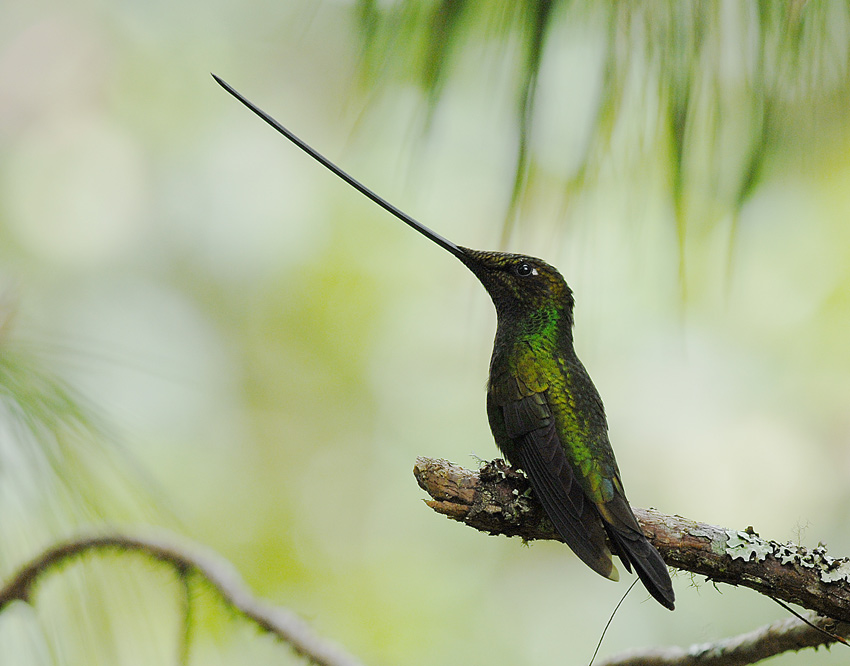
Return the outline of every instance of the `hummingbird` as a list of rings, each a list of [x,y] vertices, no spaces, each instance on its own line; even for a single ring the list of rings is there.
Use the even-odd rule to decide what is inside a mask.
[[[487,386],[486,411],[495,443],[511,465],[526,472],[531,488],[560,537],[584,563],[602,576],[617,581],[619,576],[611,555],[617,555],[628,572],[635,571],[651,596],[668,609],[674,610],[674,593],[669,573],[663,559],[644,534],[628,502],[611,444],[602,400],[589,375],[576,354],[573,339],[574,294],[558,270],[541,259],[520,254],[473,250],[453,243],[411,217],[356,180],[214,74],[217,83],[286,138],[368,198],[460,260],[478,278],[492,299],[498,318]]]

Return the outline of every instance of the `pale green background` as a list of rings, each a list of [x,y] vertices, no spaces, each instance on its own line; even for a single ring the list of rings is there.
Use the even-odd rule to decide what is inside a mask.
[[[348,2],[37,2],[0,4],[0,252],[5,308],[18,311],[8,329],[49,356],[107,417],[124,450],[118,462],[142,489],[125,503],[122,482],[102,492],[100,512],[109,520],[167,526],[215,549],[234,563],[256,594],[294,610],[368,664],[585,664],[624,589],[593,574],[562,545],[487,537],[431,513],[410,472],[417,455],[443,457],[470,467],[496,455],[484,412],[484,386],[495,319],[487,294],[457,261],[351,191],[238,105],[208,75],[213,70],[397,205],[459,244],[496,249],[512,181],[516,139],[506,74],[490,63],[486,44],[461,59],[428,133],[422,134],[422,94],[411,84],[365,82],[357,73],[360,44]],[[558,177],[573,165],[597,80],[598,34],[566,26],[540,81],[538,158],[552,170],[507,248],[543,257],[560,268],[576,293],[576,346],[605,400],[614,445],[631,502],[735,529],[753,526],[766,538],[828,544],[834,556],[850,554],[850,147],[843,132],[788,152],[741,210],[732,242],[729,216],[693,230],[687,250],[688,294],[683,297],[664,155],[635,160],[628,140],[613,141],[611,163],[564,207]],[[132,609],[119,599],[105,611],[78,603],[83,632],[49,605],[58,581],[41,587],[35,610],[15,608],[0,617],[2,663],[172,663],[179,630],[177,588],[166,572],[112,560],[110,574],[90,567],[103,586],[129,566]],[[632,647],[703,642],[750,630],[788,614],[763,596],[676,574],[677,611],[669,614],[637,587],[621,607],[602,648],[603,656]],[[202,595],[191,663],[298,663],[286,648],[255,636]],[[29,516],[5,534],[3,577],[55,536],[74,534],[90,518]],[[778,657],[772,664],[846,664],[847,649]],[[39,495],[38,478],[18,478],[19,488]],[[8,440],[3,473],[16,477]],[[28,515],[6,497],[0,511]],[[112,615],[104,637],[98,613]]]

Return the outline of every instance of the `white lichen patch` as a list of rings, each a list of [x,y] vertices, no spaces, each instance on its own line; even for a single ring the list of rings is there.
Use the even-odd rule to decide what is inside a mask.
[[[741,559],[745,561],[763,561],[772,551],[768,543],[759,538],[758,535],[742,531],[727,531],[727,539],[726,554],[733,559]]]
[[[823,582],[827,583],[842,582],[840,581],[850,582],[850,561],[843,559],[845,560],[836,561],[840,563],[833,569],[826,571],[822,571],[820,577]]]
[[[850,559],[845,558],[837,559],[829,556],[825,545],[821,544],[811,549],[791,543],[781,544],[772,540],[768,541],[761,539],[752,529],[745,531],[726,531],[727,539],[725,553],[733,559],[758,562],[771,555],[785,566],[793,565],[818,571],[820,580],[825,583],[850,582]]]

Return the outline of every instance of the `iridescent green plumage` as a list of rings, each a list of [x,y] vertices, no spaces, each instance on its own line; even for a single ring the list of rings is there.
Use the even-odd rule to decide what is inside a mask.
[[[592,381],[574,351],[572,332],[574,302],[571,290],[557,270],[539,259],[521,255],[473,251],[462,247],[464,255],[459,257],[482,282],[495,304],[498,321],[487,392],[487,414],[496,443],[509,461],[527,472],[532,487],[559,534],[586,564],[602,575],[615,580],[619,577],[611,559],[611,547],[629,571],[633,565],[652,596],[672,610],[675,598],[667,569],[656,549],[647,541],[627,502],[608,434],[603,405]]]
[[[658,552],[646,539],[629,506],[609,440],[603,404],[587,372],[574,352],[572,333],[574,300],[570,289],[558,271],[541,260],[523,255],[477,251],[455,245],[398,209],[324,157],[216,76],[217,82],[279,132],[364,195],[461,260],[479,278],[494,302],[498,321],[487,392],[487,414],[496,443],[509,461],[527,473],[531,486],[560,536],[586,564],[602,575],[615,580],[619,577],[611,559],[613,549],[629,572],[633,566],[649,593],[667,608],[674,609],[674,595],[668,571]]]

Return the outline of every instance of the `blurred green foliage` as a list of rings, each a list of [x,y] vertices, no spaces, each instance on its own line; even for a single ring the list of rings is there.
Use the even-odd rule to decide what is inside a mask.
[[[788,152],[791,134],[803,135],[801,149],[819,151],[829,148],[823,125],[847,138],[848,98],[849,3],[765,2],[731,3],[716,2],[584,3],[550,0],[533,0],[515,3],[404,0],[390,4],[359,0],[367,81],[413,80],[425,90],[432,112],[459,56],[485,41],[499,45],[488,49],[488,55],[504,60],[513,71],[517,147],[514,184],[502,239],[507,243],[522,196],[535,197],[535,173],[546,168],[535,159],[534,144],[552,140],[545,127],[533,138],[538,79],[557,87],[559,78],[569,80],[563,71],[546,72],[546,58],[554,59],[571,29],[592,31],[600,47],[596,58],[572,62],[573,67],[588,67],[599,79],[577,166],[562,186],[570,193],[600,169],[619,133],[637,135],[642,153],[665,152],[683,270],[687,225],[705,220],[711,226],[730,213],[736,215],[752,194],[771,158]]]

